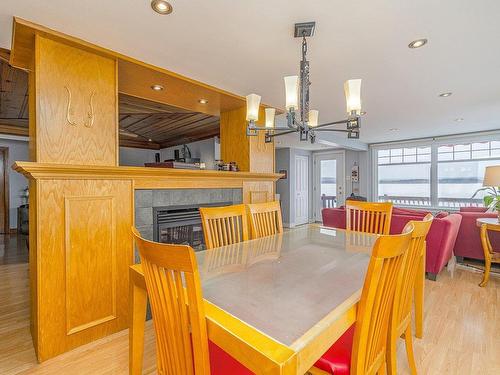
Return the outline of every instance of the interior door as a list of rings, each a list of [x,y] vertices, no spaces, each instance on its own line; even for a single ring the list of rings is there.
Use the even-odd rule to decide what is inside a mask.
[[[309,219],[309,212],[308,202],[309,198],[308,183],[308,170],[309,158],[306,156],[296,155],[295,160],[295,224],[299,225],[308,223]]]
[[[316,154],[314,158],[314,217],[315,221],[322,221],[321,210],[326,207],[337,207],[343,205],[345,200],[344,191],[345,193],[344,177],[345,173],[344,156],[344,152],[331,152],[333,153]]]

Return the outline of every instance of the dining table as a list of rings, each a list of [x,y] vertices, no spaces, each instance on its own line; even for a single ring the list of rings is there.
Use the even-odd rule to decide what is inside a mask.
[[[371,252],[378,235],[343,230],[310,225],[289,230],[279,234],[212,249],[196,252],[203,294],[208,336],[210,340],[256,374],[305,374],[328,348],[356,321],[357,309]],[[147,293],[141,264],[130,266],[130,309],[129,362],[130,374],[140,374],[142,370],[145,320],[147,305]]]

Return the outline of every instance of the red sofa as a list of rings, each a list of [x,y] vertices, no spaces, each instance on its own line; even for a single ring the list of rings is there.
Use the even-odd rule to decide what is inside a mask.
[[[476,223],[477,218],[496,218],[498,214],[494,213],[486,212],[486,208],[476,207],[466,207],[460,209],[459,215],[461,215],[462,219],[458,236],[454,249],[454,253],[459,259],[468,258],[484,260],[484,254],[480,238],[480,230]],[[489,232],[489,236],[493,249],[500,249],[500,232]]]
[[[435,218],[433,222],[427,238],[426,267],[426,273],[428,278],[432,280],[436,280],[437,275],[445,266],[451,258],[459,230],[462,216],[458,214],[439,213]],[[412,220],[421,220],[428,212],[423,211],[398,208],[394,207],[391,219],[391,234],[401,233],[402,230],[407,223]],[[323,224],[330,227],[342,228],[346,228],[346,217],[344,207],[338,208],[326,208],[322,210]]]

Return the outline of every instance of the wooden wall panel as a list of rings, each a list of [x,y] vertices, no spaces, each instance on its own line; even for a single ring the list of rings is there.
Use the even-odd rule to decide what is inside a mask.
[[[35,40],[35,71],[36,107],[35,111],[36,121],[36,161],[50,163],[104,165],[117,165],[118,143],[118,122],[117,75],[116,61],[39,36]]]
[[[113,196],[65,196],[65,250],[66,266],[65,270],[66,304],[66,326],[68,335],[78,332],[116,318],[116,262],[115,215],[114,211],[115,203]]]
[[[133,196],[132,181],[114,180],[39,180],[36,199],[44,204],[38,205],[37,246],[36,264],[38,280],[37,290],[38,310],[36,327],[38,336],[38,357],[41,361],[83,344],[126,328],[128,312],[128,267],[133,261],[133,252],[130,228],[133,222]]]

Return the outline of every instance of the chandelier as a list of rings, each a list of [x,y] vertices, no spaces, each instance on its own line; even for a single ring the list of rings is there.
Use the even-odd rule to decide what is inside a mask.
[[[343,120],[318,124],[319,116],[319,110],[310,109],[309,96],[309,90],[311,83],[309,79],[309,62],[307,58],[307,42],[306,38],[314,35],[315,22],[308,22],[295,24],[295,38],[302,38],[302,59],[300,63],[300,77],[296,75],[284,77],[286,100],[286,127],[275,127],[275,120],[276,108],[265,108],[265,126],[256,126],[258,120],[261,96],[253,94],[246,96],[247,111],[246,115],[247,125],[247,136],[256,136],[259,131],[265,131],[265,143],[272,142],[274,137],[297,132],[301,141],[308,141],[314,144],[316,137],[316,132],[325,131],[342,132],[347,134],[347,138],[358,139],[360,132],[361,98],[361,79],[346,80],[344,86],[347,108],[347,118]],[[328,128],[335,125],[345,125],[345,129]]]

